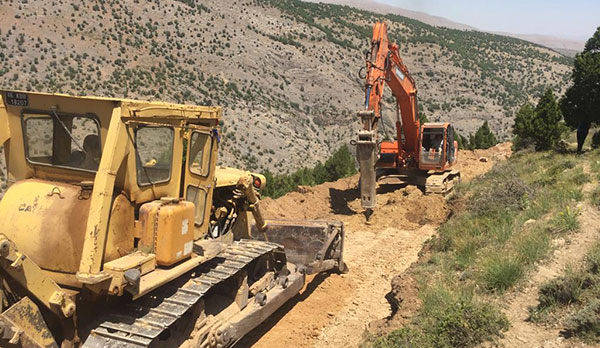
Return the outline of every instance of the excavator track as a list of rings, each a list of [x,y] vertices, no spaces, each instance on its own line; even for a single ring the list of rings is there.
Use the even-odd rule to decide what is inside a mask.
[[[432,193],[437,194],[441,194],[447,196],[453,192],[455,188],[460,182],[460,172],[456,170],[439,173],[430,174],[426,179],[425,186],[425,193],[427,194]]]
[[[425,194],[440,194],[446,196],[450,195],[454,190],[456,186],[460,183],[460,172],[457,170],[453,170],[437,173],[431,173],[415,170],[405,170],[400,173],[388,173],[384,171],[378,175],[377,182],[380,185],[400,185],[405,184],[417,186],[423,190]]]
[[[207,294],[214,287],[233,277],[247,267],[252,261],[277,250],[283,252],[283,248],[278,244],[268,242],[251,240],[242,240],[235,242],[210,261],[199,266],[195,272],[196,276],[192,278],[183,285],[175,290],[160,289],[153,293],[148,294],[118,310],[109,313],[103,316],[101,324],[94,328],[82,346],[86,348],[149,347],[158,342],[160,335],[172,326]]]

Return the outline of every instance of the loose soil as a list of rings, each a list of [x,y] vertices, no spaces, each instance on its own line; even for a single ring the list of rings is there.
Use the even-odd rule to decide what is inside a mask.
[[[417,261],[424,243],[436,233],[436,228],[447,219],[449,211],[444,197],[437,195],[424,195],[417,187],[409,186],[378,193],[378,207],[367,224],[360,205],[359,194],[357,189],[358,175],[314,187],[300,187],[297,191],[275,200],[266,198],[262,202],[267,217],[273,219],[338,220],[344,222],[346,231],[345,260],[351,270],[346,274],[322,274],[310,278],[302,292],[279,310],[269,319],[237,344],[235,348],[252,347],[259,348],[292,346],[297,347],[356,347],[360,342],[368,324],[391,314],[391,308],[386,296],[391,290],[391,281],[394,276],[403,274],[411,264]],[[488,171],[496,162],[504,160],[511,155],[510,143],[506,143],[487,150],[460,151],[458,168],[461,172],[462,180],[467,181]],[[394,291],[411,291],[409,286]]]

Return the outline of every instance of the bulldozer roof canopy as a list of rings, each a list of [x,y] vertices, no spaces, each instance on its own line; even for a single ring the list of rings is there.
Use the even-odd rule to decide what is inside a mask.
[[[122,107],[122,117],[164,117],[187,118],[221,119],[222,111],[221,107],[209,106],[202,106],[170,103],[159,101],[143,101],[131,99],[111,97],[81,96],[75,96],[59,93],[50,93],[0,89],[0,94],[4,98],[4,103],[8,106],[27,107],[28,105],[30,96],[37,96],[54,97],[58,99],[70,99],[74,102],[81,101],[101,101],[114,103]]]

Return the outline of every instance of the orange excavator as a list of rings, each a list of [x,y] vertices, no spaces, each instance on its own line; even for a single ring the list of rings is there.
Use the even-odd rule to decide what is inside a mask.
[[[361,203],[368,217],[376,206],[376,185],[397,184],[417,185],[427,193],[448,194],[460,180],[460,173],[452,167],[456,164],[458,147],[453,126],[449,123],[425,123],[421,126],[418,114],[417,89],[414,81],[400,56],[398,45],[389,41],[386,23],[378,22],[374,27],[370,50],[366,54],[366,66],[360,70],[366,72],[365,77],[365,109],[358,112],[362,126],[358,133],[356,153],[360,169]],[[379,128],[382,116],[382,103],[386,83],[396,100],[396,140],[379,139]]]

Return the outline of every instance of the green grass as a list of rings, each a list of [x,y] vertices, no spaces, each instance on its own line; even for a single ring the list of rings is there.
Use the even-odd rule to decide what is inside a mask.
[[[455,347],[473,347],[488,340],[499,332],[506,331],[509,327],[509,321],[498,312],[496,308],[473,297],[471,292],[457,292],[453,289],[449,289],[441,285],[437,285],[426,290],[422,293],[423,309],[421,313],[416,319],[415,326],[407,327],[394,331],[390,335],[375,339],[371,343],[371,347],[376,348],[409,347],[419,348],[424,347],[448,348]]]
[[[485,287],[487,289],[491,291],[504,291],[510,288],[518,282],[523,276],[525,272],[525,264],[514,256],[494,255],[487,259],[481,271],[482,283]]]
[[[584,200],[582,186],[592,179],[582,170],[585,157],[551,152],[518,152],[507,161],[497,165],[486,174],[459,187],[456,194],[449,202],[454,212],[451,218],[440,227],[437,236],[431,240],[429,250],[420,264],[411,272],[419,285],[419,293],[423,303],[422,308],[406,327],[382,338],[369,340],[367,346],[376,347],[475,347],[483,341],[495,341],[508,326],[502,311],[493,305],[482,305],[502,299],[504,293],[517,287],[552,251],[552,239],[564,237],[579,230],[577,202]],[[579,300],[579,282],[548,286],[548,297],[562,292],[567,299]],[[600,264],[600,246],[597,253],[590,256],[597,268]],[[538,315],[550,307],[540,307]],[[481,319],[487,321],[489,326],[479,324]]]
[[[591,196],[590,199],[592,204],[597,207],[600,207],[600,186],[598,187],[597,187],[591,192]]]
[[[515,247],[517,252],[520,257],[520,261],[526,265],[531,265],[540,260],[549,252],[551,244],[551,238],[545,229],[537,226],[534,230],[519,237],[515,242]]]
[[[579,210],[570,208],[570,206],[566,206],[563,210],[557,213],[551,221],[549,229],[554,233],[561,234],[572,232],[579,230],[580,224],[577,217],[580,213]]]

